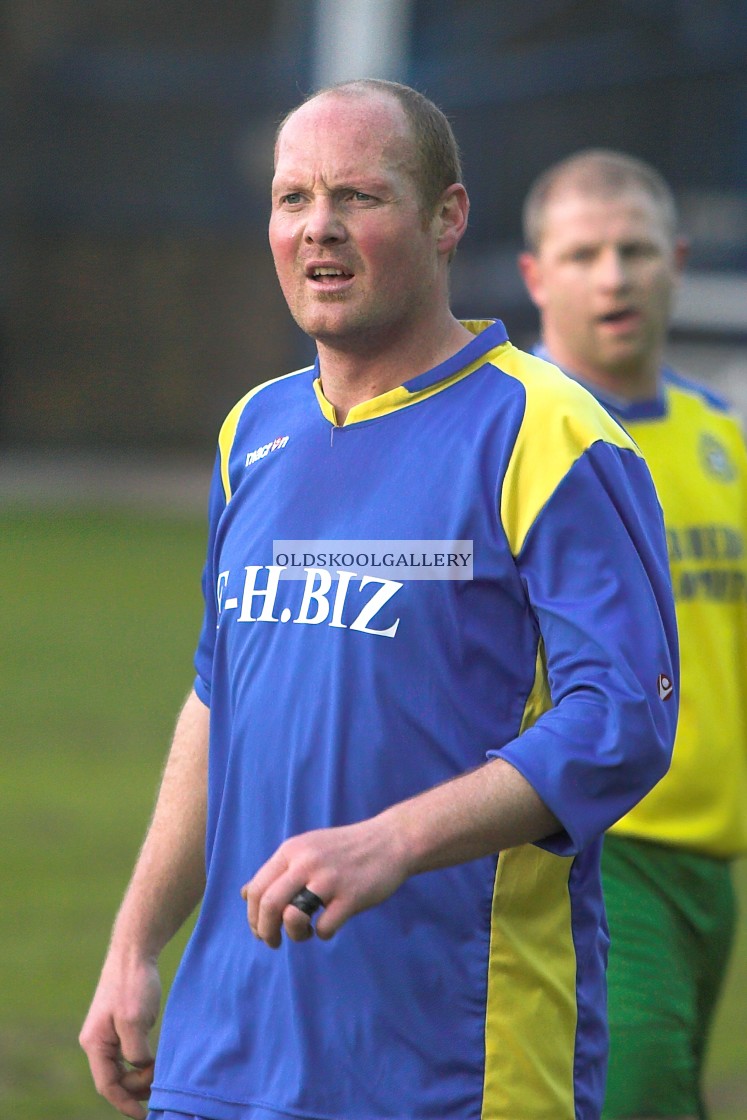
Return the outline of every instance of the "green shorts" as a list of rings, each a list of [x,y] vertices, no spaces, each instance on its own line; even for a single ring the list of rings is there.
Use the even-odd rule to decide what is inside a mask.
[[[610,835],[606,836],[602,864],[605,899],[611,938],[608,977],[610,1037],[610,1059],[604,1120],[638,1117],[706,1116],[701,1090],[702,1068],[707,1035],[727,965],[736,921],[735,901],[729,862],[702,856],[655,844]]]

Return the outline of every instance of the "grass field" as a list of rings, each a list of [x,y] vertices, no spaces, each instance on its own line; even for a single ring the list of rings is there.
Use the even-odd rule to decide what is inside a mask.
[[[102,1120],[117,1115],[95,1096],[76,1040],[105,950],[109,927],[145,827],[174,717],[192,681],[191,656],[200,620],[199,577],[203,552],[202,520],[112,511],[35,511],[0,509],[0,578],[3,587],[2,672],[0,678],[5,824],[0,852],[3,898],[0,919],[0,1117],[15,1120]],[[715,1120],[747,1120],[747,931],[743,926],[713,1045],[709,1074]],[[182,942],[175,943],[163,964],[168,979]],[[747,875],[740,866],[740,893],[747,909]]]

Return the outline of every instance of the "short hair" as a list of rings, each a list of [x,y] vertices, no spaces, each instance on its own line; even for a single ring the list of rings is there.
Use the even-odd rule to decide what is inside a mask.
[[[547,206],[553,197],[568,189],[605,198],[614,198],[631,189],[641,189],[647,193],[660,209],[669,235],[674,241],[678,222],[676,205],[672,191],[660,173],[643,160],[621,152],[605,149],[587,149],[569,156],[546,169],[533,183],[525,199],[522,216],[525,245],[532,253],[539,250],[543,232],[543,224]]]
[[[412,172],[420,198],[422,212],[431,215],[443,193],[450,185],[462,182],[462,170],[458,144],[448,118],[432,101],[413,88],[397,82],[375,78],[363,78],[346,81],[323,88],[309,95],[283,117],[276,130],[275,149],[285,125],[300,107],[319,97],[331,94],[345,96],[361,96],[371,92],[379,92],[393,97],[401,106],[408,122],[414,146],[415,162]]]

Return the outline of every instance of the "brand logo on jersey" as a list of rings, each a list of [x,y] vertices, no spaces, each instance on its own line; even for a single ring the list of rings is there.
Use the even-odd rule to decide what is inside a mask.
[[[243,585],[240,596],[227,594],[232,581],[230,571],[221,572],[217,580],[216,595],[219,615],[232,610],[238,611],[236,623],[266,623],[317,625],[324,623],[333,628],[350,630],[372,635],[393,638],[399,629],[400,617],[393,618],[391,610],[383,610],[405,584],[397,581],[339,570],[335,581],[328,570],[308,567],[304,581],[283,579],[283,595],[301,599],[294,607],[286,605],[276,611],[276,602],[282,574],[287,569],[280,565],[248,565],[243,568]]]
[[[726,449],[717,439],[708,433],[702,433],[699,442],[699,452],[702,464],[707,473],[723,481],[732,481],[736,476],[736,470]]]
[[[271,452],[284,448],[288,444],[289,436],[285,435],[274,440],[258,448],[251,452],[247,453],[245,460],[245,466],[249,466],[261,459],[265,457]]]
[[[657,688],[659,697],[662,701],[666,701],[671,698],[674,688],[672,681],[666,674],[660,674],[657,679]]]

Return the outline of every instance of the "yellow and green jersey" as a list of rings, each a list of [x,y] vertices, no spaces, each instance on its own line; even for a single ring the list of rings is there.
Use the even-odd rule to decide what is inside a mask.
[[[668,773],[643,800],[612,827],[616,834],[668,844],[725,859],[747,851],[747,456],[740,422],[723,399],[665,368],[658,399],[628,403],[593,392],[631,434],[648,462],[664,511],[680,642],[681,664],[680,712],[672,764]]]

